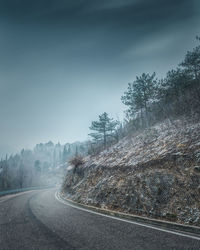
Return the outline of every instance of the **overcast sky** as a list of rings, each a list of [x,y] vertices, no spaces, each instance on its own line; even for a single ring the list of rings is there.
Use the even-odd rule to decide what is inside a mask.
[[[64,143],[87,139],[88,129],[92,120],[96,120],[99,114],[106,111],[115,118],[119,116],[122,120],[124,107],[121,102],[120,97],[126,89],[128,83],[134,80],[136,76],[144,72],[149,73],[156,71],[158,77],[163,76],[170,69],[176,66],[182,59],[186,51],[196,45],[195,36],[200,34],[200,5],[197,0],[48,0],[0,0],[0,155],[13,152],[22,148],[32,148],[36,143],[50,141]]]

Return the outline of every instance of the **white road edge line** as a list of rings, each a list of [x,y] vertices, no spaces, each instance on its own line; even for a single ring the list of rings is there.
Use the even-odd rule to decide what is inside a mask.
[[[136,222],[127,220],[112,216],[100,213],[84,208],[79,207],[71,204],[66,201],[65,201],[59,197],[58,192],[57,190],[55,193],[55,198],[60,202],[66,205],[83,211],[94,214],[101,216],[102,216],[117,220],[132,224],[134,224],[140,226],[145,227],[156,230],[168,233],[174,234],[179,236],[186,237],[197,240],[200,240],[200,238],[195,236],[189,235],[182,233],[177,232],[164,229],[163,229],[148,225]]]

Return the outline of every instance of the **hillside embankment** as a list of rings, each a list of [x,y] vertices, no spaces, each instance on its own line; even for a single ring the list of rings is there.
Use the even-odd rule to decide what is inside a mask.
[[[200,122],[189,121],[183,118],[175,121],[172,125],[168,120],[163,122],[150,128],[124,138],[115,145],[95,156],[89,156],[84,159],[85,163],[79,166],[75,169],[69,166],[65,180],[63,184],[62,192],[66,197],[78,202],[85,204],[133,214],[168,220],[186,224],[190,224],[200,226]]]

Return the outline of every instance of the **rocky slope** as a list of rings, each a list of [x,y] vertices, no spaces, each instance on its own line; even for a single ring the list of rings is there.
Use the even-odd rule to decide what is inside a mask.
[[[69,198],[82,203],[100,207],[107,208],[130,213],[176,221],[180,223],[191,224],[200,226],[200,122],[195,122],[189,123],[186,119],[176,120],[173,125],[166,121],[140,133],[123,138],[120,142],[109,149],[96,156],[85,158],[85,163],[77,168],[69,167],[63,186],[62,192]]]

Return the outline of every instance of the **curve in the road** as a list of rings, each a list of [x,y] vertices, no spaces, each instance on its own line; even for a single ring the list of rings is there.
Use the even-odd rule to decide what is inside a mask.
[[[42,234],[49,238],[51,242],[52,240],[53,242],[58,249],[74,249],[68,242],[64,240],[54,231],[53,231],[49,228],[40,220],[36,217],[32,210],[30,205],[30,201],[31,201],[36,198],[37,194],[34,194],[34,196],[30,197],[28,201],[28,209],[30,217],[35,224],[39,227],[42,232]]]
[[[192,239],[199,240],[200,242],[200,237],[194,236],[189,234],[181,233],[183,232],[178,232],[173,230],[169,230],[158,227],[145,224],[137,222],[130,220],[124,219],[117,217],[101,213],[96,212],[90,209],[89,209],[74,205],[61,198],[58,191],[56,191],[55,194],[55,198],[60,202],[68,206],[70,206],[76,209],[78,209],[86,212],[91,213],[102,216],[116,220],[122,221],[126,223],[130,223],[136,225],[138,225],[144,227],[149,228],[160,231],[168,233],[173,234],[184,237],[187,237]]]
[[[55,197],[55,190],[38,190],[8,197],[0,197],[0,250],[46,249],[50,250],[59,249],[114,249],[154,249],[200,249],[200,241],[197,239],[167,232],[144,226],[137,223],[127,223],[127,221],[110,218],[102,215],[81,210],[60,202]]]

